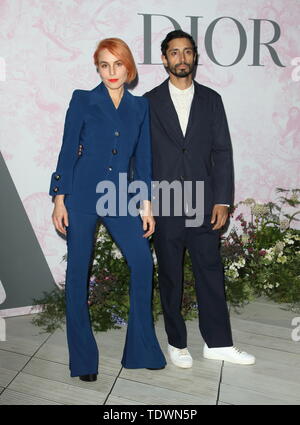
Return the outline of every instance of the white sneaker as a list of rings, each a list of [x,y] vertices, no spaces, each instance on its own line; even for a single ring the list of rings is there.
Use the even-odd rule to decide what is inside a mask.
[[[205,343],[203,351],[203,357],[208,359],[221,360],[233,363],[246,365],[250,365],[255,363],[255,356],[251,355],[246,352],[241,350],[234,346],[226,347],[218,347],[208,348],[207,344]]]
[[[176,348],[169,344],[168,345],[168,353],[171,360],[173,364],[179,367],[184,368],[191,368],[193,363],[193,360],[187,348],[181,349]]]

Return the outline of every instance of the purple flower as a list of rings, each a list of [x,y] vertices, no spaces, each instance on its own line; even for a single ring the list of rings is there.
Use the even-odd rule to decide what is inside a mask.
[[[128,324],[127,323],[126,321],[115,314],[113,313],[111,313],[111,316],[114,323],[115,323],[123,326]]]

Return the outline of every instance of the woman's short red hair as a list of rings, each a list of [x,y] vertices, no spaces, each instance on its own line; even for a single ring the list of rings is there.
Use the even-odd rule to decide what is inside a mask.
[[[93,56],[95,65],[98,66],[98,57],[101,50],[106,49],[115,56],[122,61],[128,72],[127,81],[125,82],[130,83],[135,79],[137,75],[137,70],[133,56],[129,47],[122,39],[116,38],[107,38],[100,41]]]

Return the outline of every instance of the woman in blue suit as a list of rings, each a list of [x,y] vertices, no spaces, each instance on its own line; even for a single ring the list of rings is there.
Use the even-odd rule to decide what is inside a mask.
[[[116,38],[101,40],[94,54],[94,62],[100,75],[102,82],[92,90],[75,90],[67,110],[62,144],[58,159],[56,170],[52,175],[49,194],[53,196],[55,204],[52,219],[56,229],[67,236],[67,263],[65,293],[66,299],[66,327],[69,352],[69,365],[71,377],[77,376],[86,381],[97,380],[99,355],[98,348],[92,331],[88,308],[88,274],[93,250],[96,225],[100,215],[102,221],[125,257],[131,273],[129,293],[130,297],[130,305],[126,339],[121,363],[126,368],[137,368],[160,369],[165,367],[166,361],[155,334],[151,309],[153,262],[148,237],[154,232],[155,222],[151,212],[151,190],[152,162],[148,102],[146,98],[132,95],[123,85],[136,79],[135,63],[129,48],[125,42]],[[100,196],[96,189],[98,182],[109,181],[115,184],[117,199],[119,199],[119,173],[129,174],[130,159],[134,156],[135,162],[135,177],[145,183],[149,194],[143,198],[143,216],[119,213],[100,214],[97,205]]]

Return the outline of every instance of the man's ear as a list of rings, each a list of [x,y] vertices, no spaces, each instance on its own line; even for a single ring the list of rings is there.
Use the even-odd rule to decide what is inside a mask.
[[[161,59],[165,67],[167,67],[168,66],[166,56],[162,54],[161,57]]]

